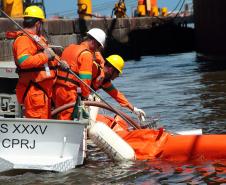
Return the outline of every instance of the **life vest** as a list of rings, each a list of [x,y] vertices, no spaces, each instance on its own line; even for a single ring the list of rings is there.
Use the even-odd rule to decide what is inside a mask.
[[[85,45],[81,45],[71,44],[63,51],[61,59],[67,62],[67,63],[72,71],[78,75],[78,65],[77,61],[79,57],[83,52],[88,51],[86,52],[91,52]],[[67,86],[71,88],[78,86],[80,81],[72,74],[67,70],[64,70],[60,68],[58,68],[58,71],[56,84],[61,84],[59,85]]]
[[[14,34],[15,38],[13,45],[14,57],[15,63],[17,67],[17,70],[16,70],[19,76],[19,81],[24,84],[28,85],[30,82],[37,83],[50,79],[54,79],[56,76],[57,61],[49,61],[47,64],[40,67],[33,67],[25,69],[22,69],[19,64],[18,62],[17,55],[15,52],[16,47],[15,44],[18,38],[25,37],[29,38],[32,43],[30,44],[32,47],[32,51],[31,55],[34,55],[40,53],[38,52],[42,52],[43,48],[42,48],[32,40],[25,34],[22,32],[18,32],[15,35]],[[46,46],[47,47],[48,45],[47,40],[42,36],[38,37],[37,35],[31,34],[35,39],[45,47]],[[12,36],[13,38],[13,36],[12,32],[10,36]]]

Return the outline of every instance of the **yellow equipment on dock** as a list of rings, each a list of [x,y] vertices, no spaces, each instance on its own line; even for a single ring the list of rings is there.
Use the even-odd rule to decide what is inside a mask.
[[[163,7],[161,10],[161,15],[163,16],[167,16],[168,12],[168,11],[167,7]]]
[[[138,0],[137,12],[138,16],[146,16],[146,5],[145,0]]]
[[[3,6],[3,11],[6,13],[11,17],[15,18],[19,18],[23,17],[23,1],[21,0],[2,0]]]
[[[118,0],[120,1],[116,3],[115,6],[113,10],[114,14],[116,17],[117,18],[123,18],[127,17],[126,12],[126,6],[124,0]]]
[[[78,10],[79,18],[84,19],[91,19],[92,17],[92,0],[78,0],[78,4],[77,4],[78,6]]]
[[[138,0],[137,11],[137,15],[140,16],[159,16],[159,9],[157,4],[157,0]],[[161,14],[162,16],[166,16],[167,14],[167,9],[165,6],[162,10]]]

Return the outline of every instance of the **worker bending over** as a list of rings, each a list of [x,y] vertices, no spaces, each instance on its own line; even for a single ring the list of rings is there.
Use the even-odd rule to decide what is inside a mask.
[[[126,107],[131,111],[135,113],[139,118],[145,117],[145,113],[143,110],[136,107],[132,105],[122,93],[112,84],[112,80],[116,79],[122,73],[124,66],[124,61],[121,56],[117,55],[112,55],[106,58],[106,60],[103,59],[100,53],[96,53],[96,61],[94,62],[93,69],[93,74],[92,87],[95,91],[101,88],[106,92],[119,103],[122,107]]]
[[[65,50],[63,51],[61,59],[66,61],[71,70],[78,75],[81,80],[89,86],[91,85],[92,77],[92,69],[95,53],[99,48],[104,47],[106,36],[105,32],[98,28],[93,28],[87,32],[87,37],[80,45],[72,44],[65,48]],[[56,108],[69,103],[77,101],[77,87],[81,87],[82,95],[82,99],[87,99],[90,93],[90,89],[86,87],[83,83],[67,70],[58,69],[57,81],[54,87],[53,99],[55,104]],[[65,120],[72,120],[73,107],[58,114],[58,119]]]
[[[30,6],[25,9],[23,25],[26,32],[37,41],[32,40],[28,35],[21,31],[16,32],[15,36],[15,40],[13,44],[13,51],[15,63],[17,67],[17,71],[19,78],[16,88],[16,93],[19,104],[23,105],[25,117],[30,118],[36,118],[45,119],[50,118],[51,104],[52,88],[55,81],[56,73],[56,67],[57,63],[53,61],[55,54],[48,46],[47,40],[40,34],[43,30],[43,22],[45,18],[43,10],[37,6]],[[36,43],[38,42],[44,47],[41,47]]]

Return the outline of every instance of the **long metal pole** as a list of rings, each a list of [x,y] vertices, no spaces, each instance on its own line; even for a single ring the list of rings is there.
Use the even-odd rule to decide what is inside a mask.
[[[137,129],[141,128],[137,126],[132,123],[117,110],[103,99],[97,92],[88,85],[74,72],[69,68],[67,70],[73,75],[83,84],[99,98],[107,105],[113,110],[128,123],[131,124],[129,125],[136,129]],[[18,26],[18,28],[22,31],[31,39],[36,43],[43,49],[45,49],[45,47],[34,38],[15,21],[2,10],[0,9],[1,12],[17,26]],[[62,63],[59,56],[55,54],[55,58],[57,61],[57,62],[61,64]]]

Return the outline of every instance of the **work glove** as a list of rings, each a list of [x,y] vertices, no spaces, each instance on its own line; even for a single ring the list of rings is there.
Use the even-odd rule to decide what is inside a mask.
[[[43,52],[48,56],[48,61],[52,61],[54,59],[56,55],[52,49],[50,48],[45,48]]]
[[[88,101],[95,101],[94,96],[91,94],[89,94],[88,99]]]
[[[59,64],[60,68],[66,71],[68,71],[70,68],[66,61],[62,60],[59,62]]]
[[[93,101],[100,102],[100,100],[96,94],[95,93],[91,93],[88,97],[88,98],[89,101]]]
[[[136,107],[134,107],[133,111],[138,117],[140,119],[143,121],[145,121],[145,118],[146,114],[143,110]]]

